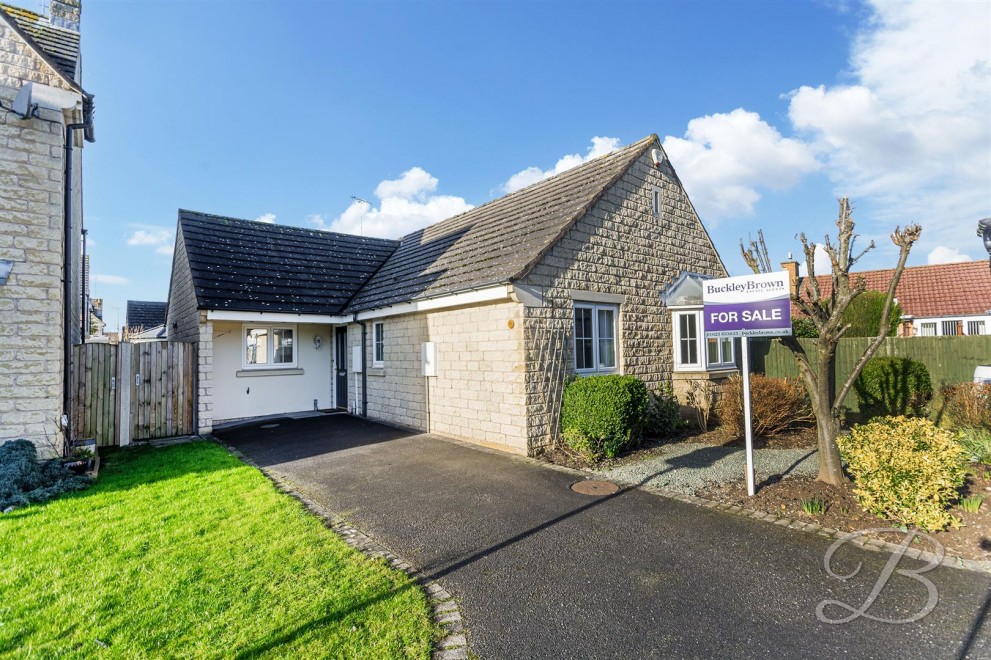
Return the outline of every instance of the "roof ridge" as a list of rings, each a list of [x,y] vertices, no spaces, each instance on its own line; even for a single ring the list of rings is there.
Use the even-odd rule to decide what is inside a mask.
[[[913,266],[905,266],[903,272],[931,268],[939,268],[978,264],[982,266],[986,265],[986,261],[981,259],[958,262],[953,262],[942,264],[924,264]],[[849,275],[859,275],[875,273],[893,272],[896,267],[884,268],[857,271],[851,271]],[[816,275],[817,278],[824,277],[832,278],[832,272],[828,273]],[[808,279],[807,275],[799,279]]]
[[[178,212],[180,221],[185,219],[192,220],[204,219],[209,220],[230,221],[245,225],[245,227],[254,230],[268,231],[273,230],[283,230],[304,233],[316,237],[324,238],[337,236],[346,238],[398,244],[399,240],[338,232],[274,223],[265,223],[254,220],[213,214],[187,209],[179,208]]]

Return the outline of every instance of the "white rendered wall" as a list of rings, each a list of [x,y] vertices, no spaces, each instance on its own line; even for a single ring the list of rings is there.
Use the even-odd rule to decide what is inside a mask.
[[[301,324],[296,326],[297,369],[304,371],[298,375],[244,375],[250,371],[242,369],[242,323],[213,321],[213,369],[212,396],[214,421],[312,410],[314,398],[321,409],[333,407],[331,385],[332,379],[331,362],[333,347],[331,326],[315,324]],[[316,334],[322,338],[321,348],[315,350],[313,341]],[[269,374],[278,372],[270,369]]]

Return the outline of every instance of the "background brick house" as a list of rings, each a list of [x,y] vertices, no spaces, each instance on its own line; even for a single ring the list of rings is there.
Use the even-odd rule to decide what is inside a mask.
[[[199,344],[199,430],[207,433],[221,419],[327,408],[344,409],[398,425],[438,433],[520,454],[537,454],[554,439],[564,377],[569,374],[623,373],[638,376],[654,389],[671,380],[679,338],[660,294],[685,271],[722,278],[727,272],[655,135],[395,241],[333,234],[180,211],[166,325],[170,339]]]

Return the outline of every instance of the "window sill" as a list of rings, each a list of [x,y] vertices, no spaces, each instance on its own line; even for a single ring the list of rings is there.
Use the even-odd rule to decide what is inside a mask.
[[[250,377],[279,376],[303,375],[305,371],[301,368],[261,368],[257,369],[246,369],[238,370],[235,374],[237,378]]]
[[[384,377],[386,374],[384,367],[372,367],[367,370],[367,376],[378,377]]]

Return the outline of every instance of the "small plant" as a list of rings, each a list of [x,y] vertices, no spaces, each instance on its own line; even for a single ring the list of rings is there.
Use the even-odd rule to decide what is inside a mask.
[[[949,513],[948,509],[957,496],[957,491],[963,484],[967,473],[965,452],[953,435],[922,418],[886,417],[853,428],[850,434],[839,438],[840,450],[855,481],[855,493],[860,504],[865,510],[901,523],[927,530],[940,530],[950,526],[959,526],[960,521]]]
[[[845,505],[840,505],[838,508],[839,515],[846,516],[850,514],[850,507]]]
[[[566,444],[592,461],[597,460],[603,456],[613,458],[624,448],[639,443],[648,417],[649,396],[647,388],[643,381],[633,376],[609,375],[580,378],[568,384],[564,391],[561,421],[563,438]]]
[[[984,500],[983,496],[977,495],[962,498],[960,501],[960,506],[966,513],[978,513]]]
[[[908,358],[898,357],[877,357],[868,361],[854,383],[854,389],[857,395],[861,414],[864,419],[886,416],[924,416],[933,394],[933,390],[928,370],[923,363]]]
[[[64,467],[61,461],[57,459],[43,461],[38,459],[36,446],[27,440],[19,439],[0,444],[0,512],[8,508],[43,502],[67,492],[84,489],[93,481],[89,478],[76,476]]]
[[[751,374],[750,379],[751,392],[752,428],[755,436],[770,436],[794,427],[812,422],[814,418],[805,389],[796,379],[766,377],[760,374]],[[720,421],[730,432],[740,436],[744,435],[744,428],[742,381],[738,375],[734,375],[728,381],[718,405],[718,414]]]
[[[668,436],[682,424],[680,406],[670,383],[666,383],[656,392],[650,392],[646,426],[646,430],[651,436],[661,438]]]
[[[808,515],[820,515],[826,512],[826,503],[824,499],[818,497],[814,497],[809,499],[803,499],[801,505],[803,512]]]
[[[968,458],[972,462],[986,464],[991,464],[991,430],[980,429],[976,428],[968,428],[960,431],[958,441],[963,448]]]
[[[690,381],[686,397],[687,403],[694,411],[699,428],[704,432],[708,431],[708,427],[711,416],[714,399],[714,390],[712,382],[706,379],[696,379]]]
[[[966,383],[944,387],[941,391],[943,402],[943,413],[952,428],[956,429],[965,428],[983,429],[991,431],[991,384]]]

